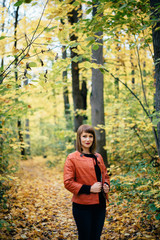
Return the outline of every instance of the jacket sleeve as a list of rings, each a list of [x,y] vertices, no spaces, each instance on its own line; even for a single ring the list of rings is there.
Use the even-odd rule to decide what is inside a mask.
[[[64,184],[65,188],[74,194],[78,194],[83,184],[77,182],[76,179],[76,167],[74,162],[74,158],[73,160],[70,156],[68,156],[65,163],[64,168]]]

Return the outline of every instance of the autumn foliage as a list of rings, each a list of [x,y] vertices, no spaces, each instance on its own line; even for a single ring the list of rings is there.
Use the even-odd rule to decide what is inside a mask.
[[[6,209],[1,209],[0,219],[1,230],[0,235],[0,239],[6,240],[21,239],[35,240],[62,239],[74,240],[78,239],[77,234],[76,226],[73,219],[71,209],[71,194],[63,187],[63,169],[62,165],[52,168],[48,168],[46,165],[46,159],[40,157],[36,157],[30,160],[21,162],[21,165],[19,171],[11,176],[12,180],[11,188],[6,195],[9,199]],[[132,189],[135,182],[134,174],[131,176],[127,176],[123,175],[119,168],[112,167],[111,183],[110,202],[107,208],[106,220],[103,231],[102,238],[108,240],[129,239],[133,240],[134,239],[144,240],[148,239],[155,240],[159,240],[159,223],[154,214],[154,210],[149,216],[149,210],[147,206],[143,208],[143,203],[141,199],[143,198],[143,191],[147,190],[149,185],[139,185],[139,189],[144,190],[139,192],[139,195],[131,196],[130,188]],[[156,183],[153,188],[150,190],[154,192],[156,188]],[[121,180],[119,187],[115,182]],[[126,186],[128,183],[130,187],[127,190]],[[141,175],[147,177],[146,172]]]
[[[158,152],[159,147],[157,126],[159,126],[160,112],[155,107],[155,94],[156,90],[155,67],[159,66],[159,57],[155,64],[152,34],[152,28],[159,24],[159,4],[155,4],[154,8],[150,8],[150,1],[155,3],[159,1],[125,0],[102,0],[86,1],[76,0],[71,1],[49,0],[44,1],[28,0],[3,0],[0,4],[0,143],[0,239],[5,240],[23,239],[32,240],[64,239],[77,240],[77,233],[71,210],[71,194],[64,189],[63,182],[63,167],[66,156],[74,150],[75,133],[74,128],[74,116],[81,116],[84,123],[92,124],[90,98],[92,94],[92,68],[97,69],[103,74],[104,80],[103,92],[104,96],[104,116],[105,124],[98,124],[94,129],[105,131],[106,135],[103,148],[107,151],[107,158],[111,180],[110,201],[103,230],[102,239],[112,240],[156,240],[160,239],[159,225],[160,215],[159,170],[160,162]],[[79,70],[79,78],[78,89],[82,96],[84,82],[86,87],[85,109],[74,109],[71,67],[72,63],[76,63],[75,70]],[[99,31],[103,31],[103,65],[92,61],[92,50],[97,51],[100,46],[94,35]],[[69,21],[70,14],[77,12],[77,22]],[[97,7],[97,14],[92,17],[93,7]],[[74,51],[75,57],[71,56],[70,49]],[[158,26],[155,33],[159,33],[160,29]],[[160,53],[158,44],[157,53]]]

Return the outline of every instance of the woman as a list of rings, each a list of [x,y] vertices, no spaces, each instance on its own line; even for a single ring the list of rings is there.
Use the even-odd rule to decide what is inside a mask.
[[[73,193],[72,202],[73,202],[72,209],[74,218],[77,226],[78,232],[79,240],[100,240],[100,238],[104,223],[106,210],[106,198],[108,201],[108,197],[107,193],[109,192],[110,184],[109,177],[106,169],[101,154],[95,153],[96,145],[96,138],[94,128],[88,125],[81,125],[78,129],[77,134],[77,138],[76,145],[77,151],[69,154],[66,160],[64,168],[64,185],[66,189]]]

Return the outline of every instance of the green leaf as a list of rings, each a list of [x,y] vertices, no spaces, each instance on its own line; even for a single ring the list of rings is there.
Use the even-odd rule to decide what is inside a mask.
[[[38,5],[37,4],[37,2],[33,3],[32,2],[32,6]]]
[[[126,7],[127,5],[127,3],[123,5],[119,8],[120,10]]]
[[[95,39],[92,35],[91,37],[88,37],[84,40],[87,41],[95,41]]]
[[[155,120],[154,118],[152,122],[153,126],[157,126],[157,125],[160,121],[160,119],[159,118],[155,118]]]
[[[86,13],[86,14],[90,14],[90,13],[92,10],[92,8],[91,8],[87,10]]]
[[[32,0],[24,0],[24,2],[28,4],[29,2],[30,4]]]
[[[76,57],[72,58],[72,61],[77,62],[75,63],[80,62],[83,60],[83,56],[81,55],[79,56],[74,56]]]
[[[31,67],[37,67],[37,64],[34,62],[30,62],[29,65]]]
[[[73,7],[74,5],[75,7],[80,5],[81,4],[77,1],[76,1],[72,3]]]
[[[153,203],[149,204],[149,208],[153,211],[156,211],[158,208],[154,205],[156,204]]]
[[[48,27],[46,28],[45,29],[46,32],[49,32],[58,27],[56,26],[49,28]]]
[[[73,48],[78,46],[80,44],[77,42],[73,42],[75,43],[71,43],[70,47]]]
[[[17,7],[21,5],[24,1],[25,0],[20,0],[14,4],[14,6],[18,6]]]
[[[93,44],[92,49],[96,51],[97,50],[99,49],[99,45],[95,44]]]
[[[5,36],[1,36],[0,39],[1,40],[5,39],[7,37]]]
[[[155,216],[157,220],[160,220],[160,213],[159,213]]]

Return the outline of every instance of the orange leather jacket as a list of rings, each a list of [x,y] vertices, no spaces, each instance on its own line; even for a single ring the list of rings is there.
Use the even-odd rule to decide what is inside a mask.
[[[94,159],[85,156],[81,153],[77,151],[68,155],[68,156],[65,163],[64,170],[64,185],[66,189],[73,193],[72,202],[76,202],[75,203],[88,205],[93,204],[99,204],[99,197],[98,193],[82,194],[78,194],[78,193],[81,188],[83,184],[88,185],[92,185],[97,181],[94,164],[95,164]],[[103,185],[105,181],[110,186],[109,176],[108,176],[106,168],[104,164],[102,156],[100,154],[96,153],[97,159],[98,164],[101,170],[102,179],[102,183]],[[106,194],[106,198],[108,201],[108,194]]]

